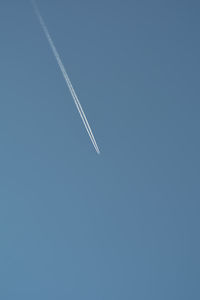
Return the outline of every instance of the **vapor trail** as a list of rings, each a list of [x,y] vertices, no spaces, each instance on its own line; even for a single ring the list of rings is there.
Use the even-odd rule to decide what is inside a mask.
[[[34,10],[43,30],[51,48],[54,55],[62,73],[65,80],[69,89],[73,99],[81,118],[89,136],[92,143],[97,153],[100,154],[100,151],[98,147],[91,129],[86,117],[79,100],[77,96],[67,73],[58,53],[53,41],[49,33],[44,21],[34,0],[30,0],[34,8]]]

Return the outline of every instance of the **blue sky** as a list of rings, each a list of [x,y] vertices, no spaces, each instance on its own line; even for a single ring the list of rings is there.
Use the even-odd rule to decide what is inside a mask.
[[[200,174],[199,109],[199,55],[200,51],[199,30],[199,15],[200,5],[198,1],[123,1],[115,0],[90,1],[38,0],[37,3],[90,123],[102,154],[97,156],[87,134],[46,39],[29,1],[4,1],[0,2],[1,60],[0,77],[1,81],[0,98],[0,241],[0,299],[88,299],[135,299],[139,300],[152,299],[200,299],[199,274],[200,263],[199,220],[200,199],[199,184]]]

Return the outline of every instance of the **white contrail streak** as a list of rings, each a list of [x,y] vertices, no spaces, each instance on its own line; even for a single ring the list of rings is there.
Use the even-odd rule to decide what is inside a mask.
[[[58,53],[56,48],[50,35],[43,19],[38,9],[34,0],[31,0],[33,6],[36,14],[47,39],[55,57],[58,64],[65,80],[69,89],[73,99],[81,118],[90,138],[91,141],[97,153],[100,154],[100,151],[98,147],[91,129],[86,117],[79,100],[72,85],[68,75]]]

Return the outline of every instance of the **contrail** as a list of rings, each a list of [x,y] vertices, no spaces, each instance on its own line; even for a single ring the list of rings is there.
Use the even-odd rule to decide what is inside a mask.
[[[97,153],[100,154],[100,151],[98,147],[91,129],[86,117],[79,100],[77,96],[67,73],[58,53],[53,41],[50,35],[43,19],[36,4],[34,0],[31,0],[34,10],[43,30],[51,48],[54,55],[62,73],[65,80],[69,89],[73,99],[81,118],[89,136],[92,143]]]

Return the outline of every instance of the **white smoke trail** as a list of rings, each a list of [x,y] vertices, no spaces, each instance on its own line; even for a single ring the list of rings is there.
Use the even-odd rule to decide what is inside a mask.
[[[38,9],[34,0],[31,0],[33,6],[36,14],[47,39],[55,57],[58,64],[65,80],[69,89],[75,104],[80,115],[84,125],[87,131],[91,141],[97,153],[100,154],[100,151],[98,147],[91,129],[86,117],[79,100],[72,85],[68,75],[58,53],[56,48],[50,35],[43,19]]]

